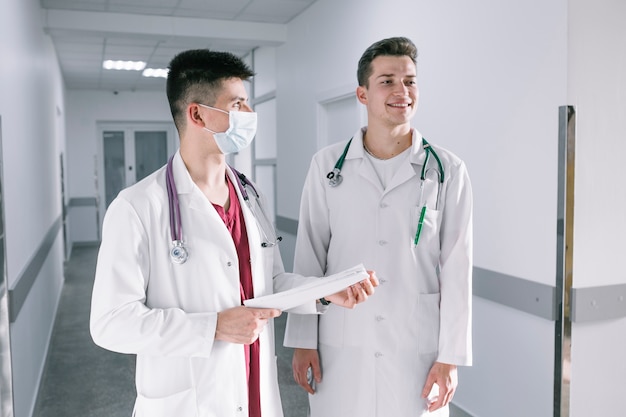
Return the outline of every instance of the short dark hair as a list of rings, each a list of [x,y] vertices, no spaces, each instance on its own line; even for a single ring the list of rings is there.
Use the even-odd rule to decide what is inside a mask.
[[[392,37],[376,42],[366,49],[359,60],[357,72],[357,79],[360,86],[369,87],[368,82],[373,70],[371,64],[374,59],[379,56],[407,56],[412,60],[414,64],[417,64],[417,58],[418,52],[414,43],[409,39],[405,37]]]
[[[223,81],[232,78],[238,78],[245,81],[255,74],[243,60],[231,53],[227,52],[212,51],[208,49],[197,49],[184,51],[178,54],[170,61],[166,87],[166,91],[172,116],[179,131],[185,126],[184,112],[188,104],[195,102],[212,106],[215,102],[222,86]]]

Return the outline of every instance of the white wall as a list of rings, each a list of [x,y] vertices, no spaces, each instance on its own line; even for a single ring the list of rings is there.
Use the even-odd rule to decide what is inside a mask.
[[[274,92],[276,88],[276,47],[263,47],[255,50],[254,53],[253,67],[255,73],[254,80],[254,96],[259,97]]]
[[[67,158],[69,183],[67,192],[71,198],[95,197],[96,193],[94,176],[98,142],[97,122],[164,122],[173,124],[165,91],[165,80],[162,92],[119,92],[116,96],[113,92],[73,90],[67,91]],[[95,207],[72,207],[68,214],[70,243],[83,242],[92,242],[97,240],[97,223]]]
[[[60,155],[64,151],[65,111],[63,82],[53,46],[48,36],[44,35],[41,25],[39,0],[7,0],[0,4],[0,113],[2,119],[2,133],[4,193],[8,281],[10,289],[14,288],[51,228],[61,218]],[[11,326],[11,334],[15,412],[16,417],[29,416],[33,407],[63,280],[63,254],[62,233],[58,232],[17,319]]]
[[[626,202],[624,159],[626,152],[626,30],[624,24],[626,20],[626,3],[621,1],[603,0],[592,2],[581,0],[569,0],[568,101],[577,109],[575,201],[574,209],[573,284],[575,288],[594,287],[626,283],[626,274],[623,264],[625,250],[626,220],[624,213]],[[595,415],[599,416],[624,414],[626,407],[626,381],[623,377],[626,372],[626,319],[572,324],[572,366],[571,399],[572,417]]]
[[[396,0],[376,2],[319,0],[289,24],[288,42],[277,50],[278,144],[278,215],[297,220],[300,193],[312,154],[317,150],[316,108],[321,96],[356,88],[356,66],[361,53],[373,42],[388,36],[408,36],[417,44],[420,105],[414,124],[429,140],[452,150],[465,160],[472,178],[475,200],[475,264],[480,267],[551,286],[555,286],[558,107],[566,103],[567,83],[567,0],[518,2],[493,0],[472,1]],[[493,303],[478,299],[475,314],[475,367],[461,370],[456,402],[475,416],[552,416],[554,323]],[[524,372],[523,379],[505,369],[513,359]],[[507,398],[506,413],[493,404],[494,398]],[[520,334],[534,343],[515,343]]]

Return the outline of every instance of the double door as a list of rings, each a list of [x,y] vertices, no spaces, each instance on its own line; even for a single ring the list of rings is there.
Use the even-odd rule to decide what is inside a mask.
[[[99,225],[101,225],[104,213],[109,205],[121,190],[139,181],[165,165],[169,156],[175,152],[178,142],[173,124],[168,123],[118,124],[112,123],[103,123],[98,126],[100,142],[98,163],[99,167],[96,173],[96,188],[98,192],[98,215]]]

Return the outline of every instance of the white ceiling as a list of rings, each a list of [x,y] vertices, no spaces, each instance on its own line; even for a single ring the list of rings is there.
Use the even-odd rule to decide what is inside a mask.
[[[166,68],[173,56],[183,50],[195,48],[207,48],[231,52],[242,57],[258,46],[278,46],[287,40],[286,23],[310,6],[316,0],[42,0],[44,29],[51,37],[56,49],[67,89],[82,89],[115,91],[164,90],[164,78],[143,78],[140,71],[116,71],[102,69],[103,60],[122,60],[145,61],[150,68]]]

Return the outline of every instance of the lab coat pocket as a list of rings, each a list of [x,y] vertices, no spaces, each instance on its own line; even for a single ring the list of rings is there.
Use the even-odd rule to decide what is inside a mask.
[[[133,412],[133,417],[170,417],[174,416],[197,417],[198,413],[196,406],[196,392],[194,388],[190,389],[160,398],[149,398],[139,394],[135,403],[135,409]]]
[[[133,413],[133,417],[170,417],[174,416],[197,417],[196,396],[195,390],[193,388],[164,397],[158,398],[149,398],[138,394]]]
[[[418,329],[418,350],[420,354],[428,354],[437,352],[438,348],[440,321],[440,293],[432,294],[420,294],[418,297],[418,309],[417,313]]]

